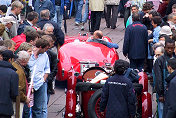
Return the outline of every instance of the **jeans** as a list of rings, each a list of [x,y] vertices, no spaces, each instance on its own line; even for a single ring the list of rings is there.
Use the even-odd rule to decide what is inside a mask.
[[[82,22],[82,12],[83,4],[83,0],[74,0],[75,10],[76,11],[75,22],[80,23]]]
[[[137,69],[141,72],[144,66],[144,60],[146,59],[130,59],[130,67],[134,69]]]
[[[47,118],[47,84],[45,81],[42,86],[36,91],[34,91],[34,106],[32,108],[32,118]]]
[[[87,21],[88,16],[89,12],[89,2],[90,1],[86,0],[85,5],[85,9],[82,21],[84,23],[88,22]]]
[[[58,23],[59,28],[61,28],[62,24],[63,16],[64,15],[60,13],[60,11],[61,7],[56,5],[55,8],[56,12],[55,13],[55,17],[52,19],[57,23]]]
[[[24,104],[23,113],[23,118],[30,118],[30,109],[26,103]]]

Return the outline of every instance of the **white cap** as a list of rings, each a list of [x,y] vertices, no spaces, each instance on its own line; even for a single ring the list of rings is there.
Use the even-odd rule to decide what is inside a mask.
[[[161,28],[161,29],[159,33],[160,35],[164,34],[168,35],[172,35],[172,32],[170,27],[168,26],[164,26],[162,27]]]
[[[5,25],[5,24],[10,23],[16,23],[14,17],[12,16],[6,16],[1,18],[0,17],[0,22]]]

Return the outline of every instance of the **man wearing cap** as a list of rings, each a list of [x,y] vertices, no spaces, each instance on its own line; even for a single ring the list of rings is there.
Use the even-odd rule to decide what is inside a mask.
[[[19,80],[18,76],[15,71],[17,70],[12,66],[12,64],[10,63],[14,57],[15,59],[16,57],[13,53],[13,52],[9,50],[6,50],[1,53],[3,59],[4,60],[0,61],[0,92],[0,118],[10,118],[13,114],[14,113],[12,104],[12,100],[15,99],[18,94],[18,80]]]
[[[11,39],[12,38],[12,34],[10,30],[12,26],[12,25],[16,23],[14,17],[12,16],[8,16],[0,18],[0,22],[5,25],[5,30],[3,34],[3,38],[4,40]]]

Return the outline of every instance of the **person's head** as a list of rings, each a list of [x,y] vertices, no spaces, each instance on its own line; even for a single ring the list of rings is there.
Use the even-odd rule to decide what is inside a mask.
[[[166,20],[171,21],[175,24],[176,24],[176,13],[172,13],[168,15],[168,19]]]
[[[96,30],[93,34],[93,39],[102,39],[103,35],[102,31],[98,30]]]
[[[48,23],[46,23],[43,28],[43,30],[45,33],[46,34],[53,34],[54,30],[54,26],[52,24]]]
[[[0,24],[0,36],[2,36],[5,30],[5,25],[1,23]]]
[[[19,51],[17,54],[18,58],[15,60],[21,64],[19,65],[26,66],[30,58],[30,56],[27,52],[23,50],[24,51]]]
[[[37,39],[38,41],[38,34],[36,30],[35,28],[34,30],[34,28],[30,26],[26,26],[23,33],[24,34],[26,35],[26,42],[31,43],[29,44],[35,45],[36,41]]]
[[[6,48],[8,47],[2,46],[0,46],[0,61],[3,60],[2,52],[8,49]]]
[[[15,15],[19,15],[20,14],[22,9],[23,9],[24,6],[23,5],[20,1],[14,1],[11,5],[11,10]]]
[[[157,58],[164,54],[164,47],[160,46],[161,47],[157,47],[154,52],[155,52],[155,57]]]
[[[125,61],[121,59],[117,60],[116,60],[114,65],[114,69],[115,73],[119,75],[123,75],[125,71],[129,68],[129,62]]]
[[[48,19],[49,21],[50,15],[50,11],[47,9],[43,10],[40,12],[40,18],[44,19]]]
[[[161,24],[162,22],[162,18],[160,16],[156,16],[151,19],[152,25],[154,28],[155,28]]]
[[[48,47],[51,48],[54,46],[54,42],[55,42],[52,37],[53,36],[48,35],[44,35],[43,34],[42,39],[44,39],[48,41],[50,46]]]
[[[172,13],[176,13],[176,4],[173,4],[172,7]]]
[[[172,37],[172,32],[170,27],[166,25],[162,27],[161,28],[159,34],[162,35],[166,35],[170,37],[171,39]]]
[[[7,6],[5,5],[0,5],[0,15],[4,15],[7,11]]]
[[[160,16],[160,14],[155,10],[151,10],[149,13],[149,18],[151,19],[156,16]]]
[[[25,42],[24,42],[20,45],[19,50],[19,51],[23,51],[23,50],[27,52],[31,57],[32,53],[32,49],[33,45],[29,43]]]
[[[167,68],[169,73],[171,73],[176,70],[176,59],[174,58],[170,59],[167,61]]]
[[[139,7],[136,5],[132,5],[131,10],[132,13],[138,12],[139,11]]]
[[[14,17],[12,16],[7,16],[0,18],[1,23],[5,25],[9,30],[15,22],[16,24]]]
[[[132,17],[133,22],[140,21],[140,17],[139,13],[134,13],[133,12]]]
[[[11,52],[15,52],[15,47],[16,43],[12,40],[4,40],[4,46],[8,48],[6,49],[13,51]]]
[[[143,4],[142,12],[143,11],[145,13],[149,13],[150,11],[151,9],[152,11],[152,7],[150,3],[147,3]]]
[[[166,39],[170,39],[170,37],[169,36],[165,34],[161,34],[159,37],[159,41],[165,41]]]
[[[39,38],[36,42],[36,45],[35,46],[39,49],[38,54],[42,54],[47,51],[49,46],[50,46],[48,41],[42,38],[40,40]]]
[[[34,26],[38,21],[39,16],[37,12],[31,11],[33,12],[29,12],[27,15],[27,20],[30,21]]]
[[[166,39],[165,41],[165,45],[164,50],[165,48],[165,52],[168,56],[172,57],[174,52],[175,46],[175,41],[169,38],[170,39]]]
[[[3,58],[3,61],[7,61],[11,63],[14,62],[12,61],[18,57],[15,55],[14,54],[11,50],[6,50],[1,53]]]

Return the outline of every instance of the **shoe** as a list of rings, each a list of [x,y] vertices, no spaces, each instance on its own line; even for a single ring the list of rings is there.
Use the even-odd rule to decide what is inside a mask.
[[[75,22],[75,26],[79,26],[80,24],[81,23]]]
[[[111,29],[115,29],[116,27],[117,26],[112,26]]]
[[[81,31],[84,31],[84,26],[82,26],[81,29]]]
[[[110,28],[109,24],[108,26],[107,24],[107,28]]]

